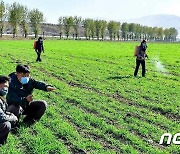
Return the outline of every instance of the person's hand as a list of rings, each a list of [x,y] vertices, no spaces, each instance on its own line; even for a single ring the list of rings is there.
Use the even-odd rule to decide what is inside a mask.
[[[18,120],[17,116],[16,116],[13,114],[12,113],[14,121],[15,122],[19,121]]]
[[[12,112],[10,115],[12,122],[14,122],[14,123],[18,122],[18,120],[17,116],[15,116]]]
[[[26,99],[28,102],[32,102],[33,100],[33,95],[28,95],[26,98]]]
[[[48,87],[46,88],[48,92],[55,91],[57,89],[55,88],[50,86],[46,86]]]
[[[12,115],[12,113],[10,112],[6,112],[7,115]]]

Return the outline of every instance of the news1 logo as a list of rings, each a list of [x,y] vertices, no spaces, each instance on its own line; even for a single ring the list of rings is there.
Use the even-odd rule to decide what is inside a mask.
[[[180,145],[180,133],[176,133],[174,136],[170,133],[164,133],[161,137],[159,144],[163,144],[165,137],[169,137],[167,139],[167,143],[165,144],[169,144],[167,145],[171,144],[171,142],[176,145]],[[179,137],[179,142],[178,140]]]

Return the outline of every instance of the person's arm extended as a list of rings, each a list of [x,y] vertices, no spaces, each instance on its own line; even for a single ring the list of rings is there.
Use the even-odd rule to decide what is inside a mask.
[[[35,81],[37,80],[32,79],[33,84],[33,88],[45,91],[47,91],[47,87],[50,86],[45,83],[40,81]]]
[[[33,79],[33,86],[36,90],[37,89],[49,92],[56,90],[57,89],[51,86],[52,85],[47,85],[47,84],[43,82],[37,81]]]

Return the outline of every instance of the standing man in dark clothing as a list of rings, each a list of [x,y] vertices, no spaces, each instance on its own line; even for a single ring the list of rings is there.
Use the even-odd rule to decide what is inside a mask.
[[[142,77],[145,77],[146,70],[145,67],[145,58],[148,57],[146,53],[147,45],[146,46],[146,42],[147,41],[143,40],[140,45],[141,46],[137,46],[136,50],[138,51],[135,52],[136,60],[136,67],[134,72],[134,76],[137,76],[138,70],[141,63],[142,69]]]
[[[37,89],[49,92],[54,90],[56,89],[42,82],[37,81],[30,77],[30,68],[26,65],[17,65],[16,70],[16,72],[9,75],[11,79],[10,85],[9,86],[9,90],[7,96],[7,100],[8,106],[9,104],[8,110],[13,113],[19,118],[21,114],[23,114],[27,116],[22,120],[26,123],[33,123],[38,120],[42,117],[46,109],[47,104],[46,102],[42,100],[36,101],[33,100],[33,94],[32,96],[33,90],[33,89]]]
[[[41,52],[43,51],[44,52],[43,40],[41,36],[40,38],[39,36],[38,41],[36,41],[35,50],[37,54],[37,58],[36,61],[39,62],[37,61],[41,62],[42,61],[40,55],[41,57]]]
[[[5,97],[8,92],[9,82],[9,78],[5,76],[0,76],[0,144],[4,144],[6,141],[9,133],[11,129],[11,124],[15,124],[18,120],[18,119],[13,113],[7,112],[7,104],[5,100]]]

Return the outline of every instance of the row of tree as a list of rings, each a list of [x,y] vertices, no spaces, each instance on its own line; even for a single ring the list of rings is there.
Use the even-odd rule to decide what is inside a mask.
[[[153,27],[143,26],[139,24],[131,23],[130,24],[125,22],[121,24],[120,22],[112,21],[107,22],[106,20],[96,20],[88,18],[83,20],[82,17],[76,17],[68,16],[58,18],[59,34],[61,39],[63,35],[66,35],[67,39],[70,35],[74,37],[72,38],[78,39],[80,35],[80,31],[86,39],[95,39],[99,40],[100,39],[104,40],[107,35],[109,36],[110,40],[139,40],[143,39],[152,40],[159,41],[157,40],[164,41],[175,41],[178,34],[178,31],[174,28],[168,28],[164,29],[161,27]],[[14,38],[17,34],[18,28],[20,27],[24,36],[27,37],[30,26],[34,32],[36,39],[41,29],[41,25],[44,20],[43,13],[37,9],[29,10],[27,7],[15,2],[10,5],[5,5],[2,0],[0,3],[0,36],[2,37],[3,32],[5,23],[7,21],[10,23],[13,35]]]
[[[159,41],[175,41],[178,34],[178,31],[174,28],[168,28],[164,29],[161,27],[153,27],[143,26],[139,24],[131,23],[130,24],[126,23],[127,22],[121,24],[120,22],[112,21],[107,22],[106,20],[102,20],[84,19],[83,21],[81,17],[74,16],[76,17],[69,16],[71,17],[61,17],[59,18],[59,22],[60,38],[62,38],[63,33],[65,34],[67,38],[68,38],[70,34],[72,34],[74,39],[78,39],[80,32],[81,29],[84,29],[84,36],[88,39],[92,39],[96,38],[97,40],[102,39],[103,41],[107,33],[109,36],[110,40],[139,40],[143,39]]]
[[[35,34],[35,37],[37,37],[39,32],[40,32],[41,25],[43,21],[43,13],[41,12],[37,9],[29,10],[27,7],[15,2],[14,3],[10,5],[6,5],[3,0],[0,3],[0,34],[1,38],[4,30],[5,21],[6,22],[7,20],[10,24],[12,29],[13,36],[14,38],[17,34],[18,29],[20,26],[23,31],[24,36],[27,37],[29,29],[29,25],[30,26]]]

